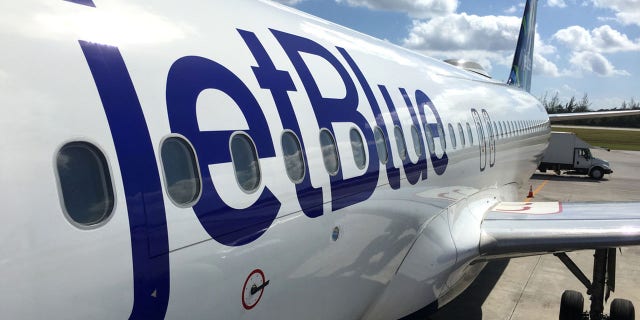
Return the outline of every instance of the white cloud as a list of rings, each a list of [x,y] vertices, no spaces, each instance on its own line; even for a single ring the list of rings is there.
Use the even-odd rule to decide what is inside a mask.
[[[536,31],[534,42],[534,49],[535,53],[541,54],[544,55],[552,54],[556,53],[557,50],[555,46],[546,44],[541,38],[539,34]]]
[[[533,69],[533,73],[537,74],[554,77],[558,77],[562,74],[554,63],[548,60],[539,54],[534,54]]]
[[[589,31],[580,26],[573,26],[557,31],[552,38],[562,43],[575,51],[582,51],[587,50],[597,52],[605,52],[636,51],[640,51],[640,42],[633,42],[625,35],[607,25],[604,25]]]
[[[580,26],[573,26],[557,31],[551,38],[561,43],[571,50],[571,56],[569,61],[578,71],[594,73],[601,76],[611,77],[612,76],[629,76],[628,72],[624,70],[619,70],[605,57],[604,53],[611,53],[629,51],[640,51],[640,41],[633,42],[625,35],[614,29],[608,25],[603,25],[590,31]]]
[[[555,7],[564,8],[567,6],[564,0],[547,0],[547,5],[550,7]]]
[[[449,15],[445,17],[437,17],[425,22],[415,20],[413,26],[404,42],[404,46],[419,50],[458,50],[462,49],[469,50],[513,50],[519,33],[520,19],[516,17],[506,16],[479,16],[463,13]]]
[[[616,12],[616,17],[619,22],[626,25],[633,24],[640,26],[640,1],[636,0],[591,0],[595,7],[604,8],[612,10]]]
[[[603,76],[611,76],[620,75],[627,76],[630,74],[623,70],[617,70],[602,54],[595,52],[585,51],[580,52],[574,52],[570,59],[570,63],[579,69],[585,71],[592,72],[598,75]]]
[[[517,17],[505,16],[479,16],[463,13],[450,15],[443,17],[437,17],[427,21],[415,21],[410,33],[402,42],[405,47],[439,58],[458,58],[472,60],[481,64],[487,71],[491,71],[494,64],[507,66],[511,65],[521,23],[521,19]],[[536,33],[536,40],[534,60],[534,73],[550,76],[560,76],[562,73],[554,63],[542,56],[546,54],[552,54],[556,52],[555,47],[544,43]]]
[[[456,0],[334,0],[339,3],[344,2],[352,6],[362,6],[370,9],[394,11],[405,12],[410,16],[416,18],[428,18],[446,15],[456,12],[458,1]]]

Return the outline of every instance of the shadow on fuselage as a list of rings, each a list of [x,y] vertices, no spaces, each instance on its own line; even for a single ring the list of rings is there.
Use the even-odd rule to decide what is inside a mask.
[[[471,285],[460,295],[441,309],[434,313],[430,308],[426,308],[411,315],[403,318],[403,320],[429,320],[462,319],[479,320],[483,319],[482,306],[508,265],[509,260],[501,260],[489,262]]]

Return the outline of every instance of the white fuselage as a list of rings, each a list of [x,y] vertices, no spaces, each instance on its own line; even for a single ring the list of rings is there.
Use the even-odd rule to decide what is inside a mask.
[[[0,54],[0,134],[0,184],[3,222],[0,226],[0,310],[7,319],[63,318],[121,318],[310,319],[388,319],[401,317],[433,303],[444,303],[468,283],[463,276],[480,270],[468,264],[477,256],[482,214],[497,202],[517,200],[517,190],[537,166],[549,138],[548,116],[538,101],[529,94],[367,36],[266,1],[180,1],[98,1],[86,1],[40,1],[2,2],[0,38],[4,44]],[[74,141],[89,142],[105,154],[116,200],[109,219],[97,226],[77,227],[66,215],[55,161],[61,146]],[[192,144],[199,163],[203,194],[195,205],[177,206],[167,194],[160,146],[171,136],[183,137]],[[258,190],[244,191],[239,185],[231,158],[228,136],[244,132],[255,142],[261,175]],[[305,180],[296,184],[286,174],[281,137],[286,130],[294,131],[304,147]],[[319,137],[322,128],[331,131],[338,145],[339,173],[327,174]],[[248,275],[259,268],[268,282],[255,305],[243,300]],[[377,159],[373,129],[383,127],[387,149],[400,178],[395,181],[391,169]],[[356,165],[349,130],[356,129],[365,140],[365,168]],[[403,165],[393,130],[400,123],[409,157]],[[422,157],[415,150],[411,126],[415,123],[419,133]],[[425,119],[435,136],[432,154],[424,131]],[[443,148],[436,126],[441,123],[447,146]],[[280,73],[268,69],[264,53]],[[422,103],[426,95],[434,108]]]

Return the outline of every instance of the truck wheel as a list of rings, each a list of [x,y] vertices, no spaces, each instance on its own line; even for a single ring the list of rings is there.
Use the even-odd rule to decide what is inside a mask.
[[[602,169],[597,167],[592,169],[589,175],[590,175],[590,177],[596,180],[598,180],[602,179],[603,175],[604,174]]]

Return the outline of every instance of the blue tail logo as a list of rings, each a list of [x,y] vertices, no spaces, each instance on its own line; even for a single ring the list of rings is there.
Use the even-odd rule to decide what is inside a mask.
[[[531,84],[531,79],[533,59],[534,42],[535,36],[535,27],[537,7],[537,0],[528,0],[526,4],[523,16],[518,40],[510,75],[507,84],[518,87],[530,92]]]

